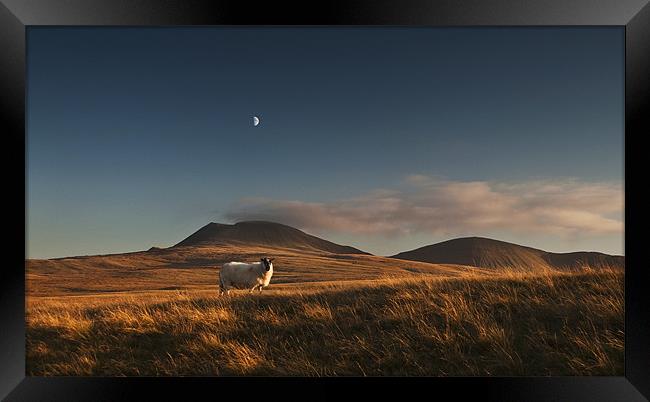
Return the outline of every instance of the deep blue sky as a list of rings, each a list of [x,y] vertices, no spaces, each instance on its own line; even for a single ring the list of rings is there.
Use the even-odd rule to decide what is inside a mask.
[[[27,116],[28,198],[28,257],[37,258],[127,251],[172,245],[210,221],[226,221],[243,196],[317,203],[335,203],[380,189],[403,189],[405,177],[417,174],[457,182],[480,181],[507,183],[571,179],[584,183],[623,183],[623,126],[624,32],[622,28],[212,28],[28,28],[28,112]],[[501,228],[501,238],[555,251],[583,248],[622,253],[621,233],[572,233],[571,242],[548,233],[517,233]],[[421,231],[407,236],[358,235],[316,228],[315,233],[384,255],[451,237]],[[261,126],[252,127],[251,115],[261,116]],[[487,230],[461,234],[497,235]]]

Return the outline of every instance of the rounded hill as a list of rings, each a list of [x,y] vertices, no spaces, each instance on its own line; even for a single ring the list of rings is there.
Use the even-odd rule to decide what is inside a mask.
[[[492,239],[479,237],[465,237],[446,241],[426,246],[394,255],[393,258],[430,263],[468,265],[487,268],[495,268],[508,267],[532,269],[537,268],[579,268],[585,266],[596,267],[609,267],[624,268],[624,257],[591,252],[552,253],[529,247]]]
[[[264,221],[245,221],[232,224],[209,223],[173,247],[181,247],[217,244],[251,245],[297,249],[304,248],[315,249],[327,252],[341,254],[369,254],[353,247],[340,245],[306,233],[293,227],[277,223]]]

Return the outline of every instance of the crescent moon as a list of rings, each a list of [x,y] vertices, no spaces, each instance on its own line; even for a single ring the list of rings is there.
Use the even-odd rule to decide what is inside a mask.
[[[257,116],[253,116],[253,124],[254,126],[258,126],[260,122],[260,120]]]

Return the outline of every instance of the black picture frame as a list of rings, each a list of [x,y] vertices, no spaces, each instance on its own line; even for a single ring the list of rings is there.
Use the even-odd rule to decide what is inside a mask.
[[[495,400],[632,401],[650,399],[650,322],[646,316],[650,308],[647,286],[649,268],[643,258],[645,240],[641,231],[647,221],[647,208],[641,195],[645,183],[642,163],[647,152],[642,145],[644,134],[650,133],[648,102],[650,91],[650,6],[646,0],[464,0],[392,0],[307,1],[299,3],[280,1],[141,0],[137,1],[77,0],[0,0],[0,92],[4,148],[3,169],[8,180],[4,193],[6,232],[10,239],[6,261],[0,269],[0,397],[9,401],[84,400],[120,400],[136,398],[138,393],[146,392],[149,399],[217,399],[223,396],[217,389],[227,383],[247,394],[247,387],[259,386],[262,391],[252,396],[282,393],[290,397],[297,382],[307,389],[310,396],[339,395],[339,385],[354,384],[381,392],[394,391],[405,396],[415,392],[425,396],[454,395],[454,399],[472,396]],[[25,271],[26,175],[21,174],[21,166],[26,168],[25,86],[26,27],[44,25],[122,26],[225,25],[303,25],[482,26],[625,26],[625,248],[626,262],[625,291],[625,375],[621,377],[553,377],[359,378],[295,379],[291,378],[157,378],[25,377]]]

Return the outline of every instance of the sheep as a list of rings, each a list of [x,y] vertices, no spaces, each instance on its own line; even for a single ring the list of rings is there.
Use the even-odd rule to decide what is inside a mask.
[[[260,262],[253,263],[231,262],[223,264],[219,274],[220,280],[220,295],[226,294],[230,295],[230,287],[242,289],[250,289],[251,294],[256,288],[261,292],[263,288],[269,285],[273,272],[273,266],[272,262],[275,258],[269,258],[265,257],[260,259]]]

